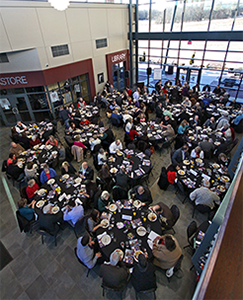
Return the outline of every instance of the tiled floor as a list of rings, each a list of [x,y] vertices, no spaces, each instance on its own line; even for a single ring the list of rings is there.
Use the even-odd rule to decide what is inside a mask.
[[[1,299],[102,299],[101,279],[98,275],[99,267],[91,271],[88,279],[86,276],[87,269],[83,266],[79,264],[74,254],[74,248],[76,245],[76,238],[72,229],[68,225],[60,234],[57,239],[57,247],[55,247],[52,239],[46,239],[43,246],[41,242],[41,237],[36,234],[30,234],[20,233],[15,217],[15,206],[19,198],[18,190],[5,177],[2,172],[0,183],[0,234],[1,240],[14,259],[1,271],[0,296]],[[159,175],[162,166],[167,166],[169,163],[169,155],[165,152],[160,156],[156,153],[151,156],[152,162],[156,162],[153,174],[150,179],[150,185],[154,202],[162,201],[170,207],[173,204],[178,205],[181,215],[175,227],[175,236],[182,248],[187,244],[186,233],[186,228],[192,219],[192,207],[190,203],[181,204],[181,196],[176,195],[173,188],[169,187],[167,191],[160,190],[155,182]],[[156,290],[157,299],[191,299],[196,283],[195,271],[189,271],[191,264],[191,255],[188,249],[183,250],[184,258],[182,265],[183,278],[172,277],[170,284],[162,271],[156,271],[158,289]],[[0,163],[8,157],[9,151],[10,140],[9,136],[10,132],[10,128],[0,128],[0,135],[1,146],[0,159]],[[123,294],[124,299],[135,299],[135,293],[130,283]],[[12,205],[10,200],[3,185],[5,179],[14,201]],[[200,214],[196,214],[195,218],[198,223],[204,221],[206,217]],[[105,298],[112,299],[116,299],[118,295],[108,292]],[[118,138],[123,136],[122,129],[114,129]],[[59,132],[64,132],[59,124]],[[73,164],[78,167],[76,163]]]

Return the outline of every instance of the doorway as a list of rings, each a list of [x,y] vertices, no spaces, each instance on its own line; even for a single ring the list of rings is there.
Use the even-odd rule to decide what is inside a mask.
[[[28,123],[31,121],[35,120],[34,116],[32,112],[30,104],[27,96],[26,95],[22,95],[18,94],[20,95],[6,95],[5,97],[1,97],[0,99],[1,103],[0,108],[0,113],[3,123],[7,126],[15,126],[17,121],[21,121],[24,123]]]
[[[177,69],[176,77],[176,81],[179,80],[180,80],[182,85],[186,82],[192,87],[196,85],[196,84],[200,82],[201,73],[201,69],[199,68],[187,67],[183,66],[179,66]]]
[[[120,62],[122,63],[114,64],[112,65],[113,83],[113,87],[119,91],[124,90],[125,86],[125,71],[124,62]]]

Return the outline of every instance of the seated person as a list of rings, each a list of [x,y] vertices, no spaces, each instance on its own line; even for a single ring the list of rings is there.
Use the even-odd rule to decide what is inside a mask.
[[[228,172],[229,159],[227,157],[224,153],[220,153],[218,157],[217,163],[219,164],[221,168],[224,172]]]
[[[178,134],[184,134],[186,130],[189,126],[189,123],[185,120],[183,120],[178,128]]]
[[[221,93],[221,89],[219,85],[218,85],[214,88],[213,93],[216,94],[217,98]]]
[[[122,116],[123,118],[123,123],[126,124],[126,122],[128,119],[132,119],[132,116],[128,113],[127,109]]]
[[[158,105],[155,110],[156,115],[156,119],[157,118],[161,119],[163,117],[162,104],[163,103],[159,102]]]
[[[120,168],[119,172],[117,173],[115,178],[116,182],[116,185],[120,187],[121,187],[127,191],[129,187],[129,175],[128,177],[127,173],[124,168]]]
[[[180,104],[183,106],[187,107],[191,107],[192,105],[192,104],[188,97],[184,98],[186,99]]]
[[[90,214],[86,217],[85,224],[86,222],[85,226],[88,232],[91,233],[95,232],[98,228],[102,226],[102,224],[98,224],[100,215],[99,211],[95,209],[93,209]]]
[[[119,139],[110,144],[109,148],[109,152],[112,154],[114,154],[118,151],[120,150],[121,152],[123,149],[123,147],[121,142]]]
[[[25,148],[23,149],[27,149],[26,150],[30,148],[30,140],[31,139],[27,138],[26,132],[23,132],[21,136],[19,136],[18,142]]]
[[[206,153],[208,152],[208,153],[212,154],[212,153],[214,149],[213,143],[209,142],[209,137],[205,137],[203,141],[202,142],[201,141],[199,145],[202,150]]]
[[[167,138],[167,140],[171,140],[175,135],[175,132],[173,128],[169,123],[168,125],[164,127],[163,136]]]
[[[18,121],[15,127],[17,133],[19,134],[27,130],[27,126],[23,123],[20,121]]]
[[[107,159],[107,151],[106,153],[102,147],[99,151],[98,156],[97,154],[98,165],[102,165],[106,163]]]
[[[119,126],[120,124],[121,126],[122,120],[122,115],[119,114],[117,110],[115,110],[111,113],[110,118],[112,119],[116,119]]]
[[[182,253],[182,251],[176,239],[172,235],[168,234],[167,234],[160,237],[157,237],[153,242],[153,248],[152,252],[154,257],[153,264],[163,269],[169,269],[173,267],[176,263],[180,257]]]
[[[33,200],[34,196],[35,196],[35,192],[39,189],[39,187],[35,180],[36,179],[32,179],[28,181],[28,186],[26,188],[26,193],[29,200]]]
[[[24,178],[24,172],[23,168],[22,168],[18,166],[18,162],[19,161],[15,160],[14,159],[12,163],[8,165],[6,172],[8,174],[15,180],[22,180],[20,179]]]
[[[53,235],[56,235],[60,229],[60,226],[63,222],[62,213],[60,212],[56,214],[55,215],[52,211],[52,207],[50,205],[50,209],[44,214],[44,213],[39,214],[38,216],[38,220],[40,228],[40,229],[44,230]]]
[[[197,210],[201,212],[202,213],[209,212],[215,208],[215,204],[220,205],[220,199],[218,195],[210,190],[210,183],[208,180],[204,179],[203,182],[203,186],[194,190],[189,196],[191,200],[195,203]]]
[[[75,205],[75,203],[72,205],[67,205],[65,210],[63,214],[63,220],[68,222],[73,228],[75,226],[76,222],[82,218],[84,214],[84,210],[82,205]]]
[[[62,164],[61,169],[61,173],[62,175],[66,174],[75,175],[76,171],[72,165],[66,161],[65,160]]]
[[[155,268],[153,264],[147,260],[145,256],[143,254],[139,254],[138,259],[138,263],[134,265],[132,274],[131,279],[132,286],[133,286],[136,291],[136,292],[145,291],[158,288],[157,287],[156,280]]]
[[[215,130],[216,126],[215,119],[214,117],[209,118],[211,119],[207,119],[203,125],[203,129],[204,127],[205,129],[209,127],[210,128],[213,130]]]
[[[188,147],[187,145],[183,145],[182,147],[176,150],[172,156],[172,163],[174,166],[181,165],[179,164],[183,162],[183,160],[184,160],[189,158]]]
[[[166,229],[170,229],[173,226],[174,222],[174,217],[170,209],[167,205],[162,202],[160,202],[153,206],[149,208],[156,213],[158,215],[162,228]]]
[[[7,160],[7,166],[12,163],[13,163],[14,160],[16,160],[16,155],[14,153],[10,153],[9,156],[9,158]]]
[[[48,140],[46,141],[45,145],[49,145],[56,146],[58,145],[58,141],[55,139],[53,135],[50,135]]]
[[[82,179],[87,180],[93,180],[94,176],[94,170],[89,166],[88,165],[87,161],[83,162],[79,170],[79,175]]]
[[[40,180],[42,184],[43,184],[50,179],[55,177],[56,175],[57,177],[56,171],[53,169],[48,167],[50,166],[46,165],[45,165],[43,170],[40,175]]]
[[[38,165],[33,162],[28,162],[25,167],[24,172],[25,172],[25,176],[28,178],[33,178],[37,179],[38,173]]]
[[[138,200],[140,200],[143,204],[144,205],[148,205],[152,203],[153,202],[150,190],[149,189],[147,186],[138,185],[132,188],[132,189],[128,191],[128,195],[129,199]]]
[[[91,123],[88,119],[84,118],[83,118],[80,123],[79,125],[80,127],[88,125],[92,124]]]
[[[199,158],[204,159],[204,153],[202,149],[198,146],[196,148],[191,151],[191,158]]]
[[[99,180],[102,188],[104,190],[110,190],[111,186],[113,181],[112,182],[112,177],[110,173],[109,168],[107,164],[103,164],[101,168],[98,173],[97,180]]]
[[[35,146],[36,145],[41,144],[41,140],[35,135],[33,135],[29,141],[29,144],[31,148]]]
[[[112,202],[113,200],[111,196],[108,191],[103,191],[101,195],[98,200],[98,208],[99,212],[101,212],[105,211]]]
[[[84,145],[80,140],[80,136],[78,135],[75,139],[73,144],[76,146],[81,147],[84,151],[85,147]]]
[[[103,279],[102,284],[105,286],[115,289],[123,290],[126,286],[128,277],[129,274],[125,265],[122,261],[122,259],[118,252],[116,250],[110,254],[110,263],[108,264],[102,264],[101,268],[100,269],[100,275]]]
[[[142,123],[145,122],[146,122],[146,117],[144,113],[140,113],[137,118],[138,122]]]
[[[129,136],[130,140],[133,141],[137,135],[138,136],[139,136],[138,132],[136,130],[132,129],[131,131],[130,129]]]
[[[93,137],[94,138],[89,141],[90,145],[91,152],[92,151],[93,151],[95,146],[101,143],[101,141],[98,137],[97,134],[94,134]]]
[[[59,163],[65,161],[66,157],[66,151],[64,146],[59,142],[58,141],[58,146],[57,146],[59,154]]]
[[[11,144],[10,153],[11,153],[15,154],[16,158],[23,152],[26,150],[19,144],[17,144],[13,142],[11,142]]]
[[[110,111],[111,110],[120,109],[119,105],[116,103],[116,100],[113,100],[111,104],[109,106]]]
[[[18,202],[19,213],[25,218],[29,221],[33,220],[34,218],[34,207],[36,202],[34,199],[28,206],[27,203],[27,199],[21,198]]]
[[[190,127],[195,128],[197,126],[199,126],[199,116],[197,115],[196,114],[192,120],[190,120]]]
[[[90,236],[86,234],[86,235],[80,237],[77,241],[77,255],[80,260],[90,269],[92,269],[96,264],[99,258],[101,258],[101,253],[95,251],[94,246],[95,242],[91,240],[91,238]]]

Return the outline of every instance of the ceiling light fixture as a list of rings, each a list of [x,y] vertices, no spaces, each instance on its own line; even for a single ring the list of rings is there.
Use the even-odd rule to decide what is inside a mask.
[[[68,8],[68,7],[70,3],[70,1],[68,0],[48,0],[48,1],[51,5],[52,6],[56,9],[60,11],[63,11]]]

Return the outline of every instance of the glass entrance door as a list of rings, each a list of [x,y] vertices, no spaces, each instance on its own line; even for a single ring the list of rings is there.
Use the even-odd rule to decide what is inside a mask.
[[[21,121],[25,123],[29,123],[31,121],[35,120],[29,101],[26,95],[6,95],[5,97],[1,97],[0,100],[0,112],[3,123],[7,126],[15,126],[17,121]]]
[[[115,89],[119,90],[123,90],[125,87],[125,71],[124,64],[122,61],[121,63],[115,64],[112,65],[113,79],[113,85]]]
[[[199,68],[183,67],[182,68],[181,66],[177,68],[176,80],[180,80],[182,85],[186,82],[190,85],[190,87],[196,86],[195,85],[199,82],[200,82],[201,71]]]

